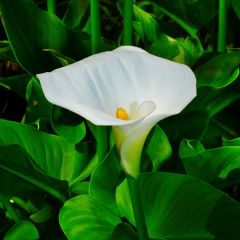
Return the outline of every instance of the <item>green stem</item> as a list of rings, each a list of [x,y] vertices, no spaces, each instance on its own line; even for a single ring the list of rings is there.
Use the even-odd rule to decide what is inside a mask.
[[[126,45],[132,45],[132,24],[133,6],[133,0],[125,0],[124,3],[123,20],[123,44]]]
[[[225,52],[226,48],[226,33],[227,15],[227,0],[219,0],[219,15],[218,32],[218,51],[221,52]]]
[[[143,208],[142,204],[141,197],[139,189],[139,183],[138,179],[136,179],[128,175],[127,174],[127,178],[130,195],[131,198],[134,215],[136,225],[137,231],[138,229],[139,239],[142,240],[149,240],[149,237],[147,228],[145,220]]]
[[[3,204],[3,205],[6,209],[8,213],[15,222],[17,223],[21,221],[21,219],[18,215],[10,202],[8,197],[1,195],[0,198]]]
[[[91,28],[91,42],[92,54],[98,53],[100,50],[101,42],[100,19],[100,0],[91,0],[90,3],[90,10]]]
[[[49,13],[56,14],[56,0],[47,0],[47,8]]]

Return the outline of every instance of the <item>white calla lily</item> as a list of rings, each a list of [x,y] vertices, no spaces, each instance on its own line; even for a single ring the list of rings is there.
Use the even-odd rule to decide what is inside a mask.
[[[196,79],[193,73],[189,67],[152,55],[141,49],[136,47],[125,46],[117,48],[113,51],[105,52],[94,55],[73,64],[54,70],[54,71],[36,75],[39,79],[46,97],[50,102],[57,105],[70,110],[80,115],[97,125],[108,125],[113,126],[117,148],[120,154],[122,166],[129,175],[136,177],[139,172],[140,158],[143,145],[148,134],[152,127],[159,121],[169,116],[179,113],[196,95]]]

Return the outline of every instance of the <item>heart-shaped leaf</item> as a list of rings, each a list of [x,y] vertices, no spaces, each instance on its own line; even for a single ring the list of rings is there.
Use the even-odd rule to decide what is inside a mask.
[[[239,220],[240,214],[240,204],[222,192],[202,181],[188,176],[170,173],[144,173],[139,175],[139,184],[143,206],[148,232],[151,238],[183,240],[184,239],[202,239],[206,240],[217,239],[238,239],[240,235],[240,224]],[[117,190],[117,200],[119,208],[127,219],[133,224],[132,207],[130,203],[127,184],[121,184]]]

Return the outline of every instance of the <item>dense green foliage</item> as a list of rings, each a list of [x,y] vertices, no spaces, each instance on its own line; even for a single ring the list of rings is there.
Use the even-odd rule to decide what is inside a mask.
[[[97,127],[73,113],[49,103],[44,96],[36,74],[67,65],[92,54],[90,1],[67,0],[53,1],[46,1],[20,0],[0,0],[0,9],[2,22],[0,48],[1,73],[0,78],[1,101],[0,112],[0,239],[8,240],[19,239],[31,239],[110,240],[139,240],[135,225],[129,192],[115,147],[110,127]],[[240,238],[240,107],[240,78],[239,74],[240,58],[239,43],[240,0],[226,0],[226,13],[229,17],[226,32],[219,35],[218,23],[225,20],[219,17],[219,1],[215,0],[151,0],[133,1],[132,36],[123,40],[124,0],[105,0],[100,2],[101,28],[101,37],[99,45],[94,51],[103,51],[113,49],[127,41],[132,41],[132,45],[138,46],[155,55],[188,65],[194,70],[197,80],[197,97],[178,115],[167,118],[154,127],[148,137],[143,150],[139,183],[147,227],[151,239],[163,239],[186,240],[203,239],[236,240]],[[218,48],[219,40],[225,51]],[[11,103],[14,99],[17,103],[14,107]]]

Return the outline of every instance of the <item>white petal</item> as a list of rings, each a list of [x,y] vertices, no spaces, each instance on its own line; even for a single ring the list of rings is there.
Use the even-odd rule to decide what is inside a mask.
[[[110,52],[105,52],[91,56],[83,60],[65,67],[55,70],[51,73],[47,73],[36,75],[40,80],[44,93],[49,101],[55,104],[68,109],[84,117],[97,125],[119,125],[130,124],[138,120],[123,121],[115,117],[116,109],[120,107],[129,112],[133,103],[139,105],[143,102],[154,102],[156,105],[156,110],[150,115],[169,115],[177,113],[183,109],[192,99],[196,94],[196,81],[194,75],[188,67],[154,56],[138,48],[125,46]]]

